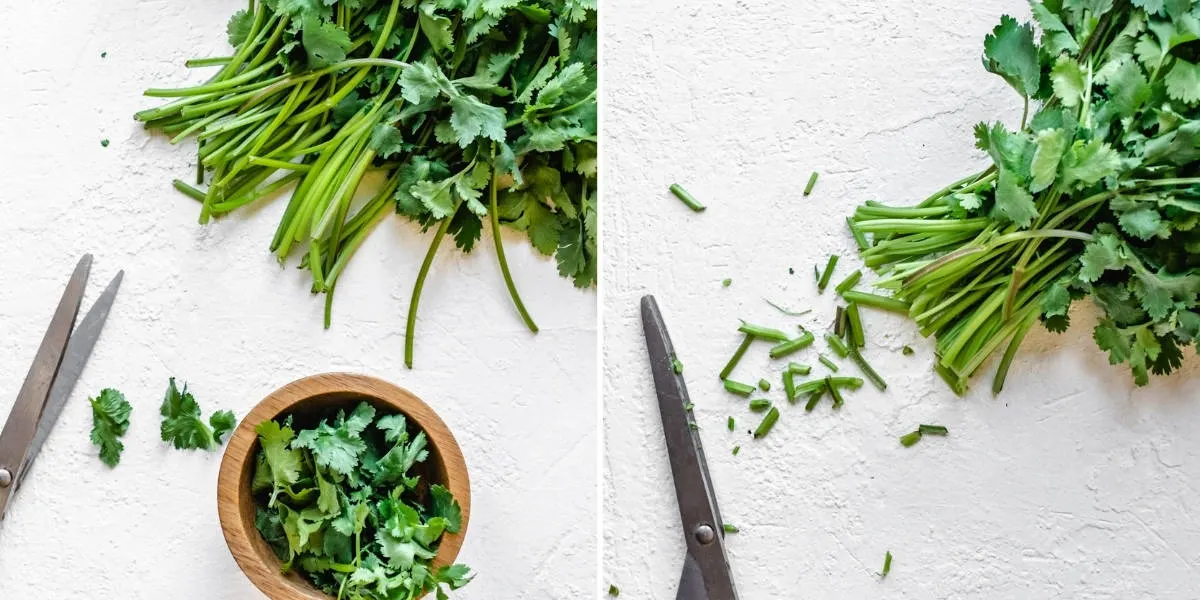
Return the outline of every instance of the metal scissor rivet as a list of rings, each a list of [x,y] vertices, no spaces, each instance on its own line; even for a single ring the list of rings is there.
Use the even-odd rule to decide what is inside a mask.
[[[694,534],[697,541],[702,544],[705,545],[712,543],[715,539],[715,532],[712,526],[705,524],[700,524],[695,530]]]
[[[13,482],[13,478],[12,474],[8,469],[4,468],[0,468],[0,489],[4,488],[8,488]]]

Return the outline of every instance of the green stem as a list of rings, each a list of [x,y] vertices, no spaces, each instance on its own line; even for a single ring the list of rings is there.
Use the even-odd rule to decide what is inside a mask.
[[[411,370],[413,363],[413,351],[416,320],[421,293],[426,279],[434,258],[452,220],[452,215],[456,213],[458,208],[457,204],[448,217],[442,220],[424,259],[415,283],[407,315],[405,345],[405,364]]]
[[[499,265],[507,288],[515,306],[530,331],[536,333],[540,330],[529,314],[518,292],[510,272],[509,266],[506,259],[499,221],[497,197],[498,187],[498,172],[493,168],[493,175],[490,187],[490,221]]]

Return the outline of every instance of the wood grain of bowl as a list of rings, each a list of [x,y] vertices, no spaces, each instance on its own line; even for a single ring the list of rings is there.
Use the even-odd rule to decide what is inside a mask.
[[[461,450],[447,426],[428,405],[405,389],[373,377],[344,373],[328,373],[309,377],[292,382],[270,394],[246,415],[231,437],[221,462],[217,493],[219,517],[227,544],[238,565],[255,586],[272,600],[328,600],[329,596],[318,590],[296,572],[285,575],[280,572],[281,563],[255,527],[255,503],[250,489],[259,445],[255,429],[259,423],[289,414],[298,416],[323,414],[332,409],[351,408],[360,401],[367,401],[380,410],[400,412],[427,433],[430,454],[424,465],[424,476],[447,487],[462,507],[462,526],[459,532],[447,535],[442,539],[433,563],[434,568],[454,563],[462,544],[469,520],[471,503],[468,473]]]

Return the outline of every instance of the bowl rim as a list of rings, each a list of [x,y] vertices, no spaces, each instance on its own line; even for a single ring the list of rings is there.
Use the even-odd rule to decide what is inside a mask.
[[[394,408],[426,432],[431,452],[440,459],[446,475],[445,484],[462,508],[462,526],[458,532],[443,536],[433,563],[434,568],[454,563],[461,548],[469,521],[471,504],[469,478],[461,448],[446,424],[429,405],[406,389],[376,377],[354,373],[332,372],[309,376],[291,382],[270,393],[244,417],[230,437],[221,461],[217,489],[218,515],[227,546],[241,570],[261,592],[273,600],[326,600],[330,597],[304,582],[294,573],[287,577],[279,571],[279,561],[253,525],[253,516],[248,519],[245,510],[253,514],[253,501],[244,476],[247,462],[251,462],[258,444],[256,429],[258,423],[284,415],[297,404],[315,397],[338,394],[364,396]]]

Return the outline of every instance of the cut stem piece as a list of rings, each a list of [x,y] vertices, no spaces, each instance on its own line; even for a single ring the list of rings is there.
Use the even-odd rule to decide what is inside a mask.
[[[755,387],[751,385],[731,380],[723,380],[724,387],[728,392],[742,396],[748,397],[755,391]]]
[[[493,169],[492,182],[490,186],[490,221],[498,262],[507,288],[514,305],[524,322],[531,332],[536,333],[540,330],[526,308],[518,292],[514,282],[507,262],[500,230],[499,215],[497,203],[498,177],[499,172]]]
[[[684,188],[678,184],[672,184],[669,189],[674,195],[692,210],[695,212],[703,212],[707,208],[700,203],[688,192]]]
[[[754,439],[760,439],[766,436],[774,426],[778,420],[779,416],[779,412],[777,407],[772,407],[767,413],[756,429],[753,435]]]
[[[410,370],[413,365],[413,360],[415,332],[415,327],[421,293],[426,279],[441,242],[447,231],[452,218],[449,216],[442,220],[436,232],[425,257],[416,280],[409,306],[406,326],[405,349],[405,364]]]
[[[740,345],[726,365],[719,374],[720,379],[725,380],[737,365],[747,350],[756,338],[752,335],[747,334]]]
[[[737,330],[753,337],[780,342],[786,342],[790,339],[787,334],[777,329],[755,325],[744,322]]]
[[[804,189],[803,194],[805,196],[809,196],[812,192],[817,182],[819,177],[819,173],[817,171],[813,171],[810,176]]]
[[[843,294],[843,298],[848,301],[871,307],[907,315],[910,307],[910,303],[893,298],[852,290],[848,290]]]
[[[776,359],[791,354],[812,344],[815,338],[811,332],[807,332],[794,339],[779,344],[771,348],[769,354],[772,359]]]
[[[865,332],[863,328],[860,314],[856,303],[852,302],[846,307],[846,316],[848,320],[848,333],[853,346],[860,348],[865,346]]]
[[[839,259],[838,255],[831,255],[828,260],[824,269],[818,281],[818,289],[821,294],[827,286],[837,265]]]

